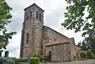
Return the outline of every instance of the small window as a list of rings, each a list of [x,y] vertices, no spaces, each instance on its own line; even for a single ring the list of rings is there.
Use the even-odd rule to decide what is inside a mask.
[[[32,18],[32,11],[30,11],[30,18]]]
[[[38,12],[36,12],[36,17],[38,20]]]
[[[26,18],[28,21],[29,18],[27,14]]]
[[[26,41],[28,44],[29,40],[29,33],[27,33],[26,36]]]
[[[27,53],[27,48],[26,50],[26,55]]]
[[[55,37],[54,40],[55,41],[56,41]]]
[[[41,14],[39,14],[39,19],[41,22]]]

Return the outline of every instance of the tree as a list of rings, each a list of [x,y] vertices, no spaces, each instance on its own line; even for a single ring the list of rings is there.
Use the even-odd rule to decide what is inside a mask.
[[[67,11],[67,12],[64,13],[65,17],[66,17],[65,22],[62,23],[62,25],[68,29],[72,29],[70,30],[74,29],[75,31],[76,32],[83,31],[83,32],[82,36],[85,37],[86,37],[86,35],[90,36],[86,38],[90,38],[93,39],[94,36],[95,38],[95,9],[94,4],[95,6],[95,0],[66,0],[66,2],[70,5],[66,7]],[[89,41],[90,45],[93,46],[91,44],[94,44],[95,47],[94,41],[93,43],[92,40],[91,40],[87,40],[87,43]]]
[[[86,58],[87,54],[87,52],[86,51],[82,51],[81,50],[80,55],[82,58]]]
[[[6,49],[7,44],[9,43],[9,39],[11,39],[13,34],[17,33],[15,32],[11,32],[9,34],[6,28],[6,24],[7,26],[9,22],[10,24],[12,16],[11,13],[12,8],[7,4],[5,0],[0,0],[0,49],[2,49],[2,48]]]
[[[85,38],[85,40],[89,45],[89,49],[91,49],[91,50],[95,55],[95,39],[89,36]]]
[[[88,49],[87,52],[87,57],[89,58],[93,58],[94,56],[93,51],[92,53],[91,49]]]
[[[70,4],[70,5],[66,7],[67,11],[65,14],[64,12],[64,14],[66,18],[65,22],[63,23],[61,24],[68,29],[75,29],[75,33],[76,32],[83,30],[84,32],[84,30],[95,29],[95,9],[94,4],[95,6],[95,0],[66,0],[67,3]],[[84,19],[85,14],[87,13],[88,14]],[[91,21],[88,20],[91,19]],[[86,10],[86,13],[85,12]]]
[[[89,43],[85,40],[83,40],[81,48],[83,51],[86,51],[91,48]]]

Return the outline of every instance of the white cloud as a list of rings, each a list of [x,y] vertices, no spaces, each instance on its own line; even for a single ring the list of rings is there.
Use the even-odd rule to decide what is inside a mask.
[[[67,2],[66,4],[65,0],[36,0],[37,5],[38,5],[43,9],[45,10],[44,20],[44,24],[50,27],[51,27],[61,33],[69,37],[75,37],[76,42],[80,42],[78,41],[82,40],[80,34],[81,33],[76,34],[72,31],[69,30],[68,32],[64,27],[61,26],[61,22],[65,21],[64,20],[64,17],[63,17],[65,10],[66,12],[65,7],[67,6]],[[13,56],[19,57],[20,42],[22,41],[20,41],[21,37],[21,32],[20,34],[21,30],[24,17],[24,13],[23,9],[32,4],[34,0],[6,0],[8,3],[13,9],[12,13],[13,17],[12,19],[12,23],[11,23],[6,27],[10,30],[8,31],[17,31],[17,35],[14,35],[12,40],[10,40],[10,42],[7,48],[9,49],[6,49],[10,51],[10,56],[11,56],[15,57]]]
[[[8,55],[11,57],[19,57],[20,45],[21,36],[20,38],[21,33],[17,33],[17,34],[13,36],[12,40],[10,40],[10,42],[7,47],[7,52],[8,50],[10,54]]]

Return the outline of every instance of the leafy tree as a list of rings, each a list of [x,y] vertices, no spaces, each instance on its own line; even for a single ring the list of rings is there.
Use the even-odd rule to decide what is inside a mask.
[[[88,43],[84,40],[82,43],[81,49],[84,51],[86,51],[91,48],[88,47],[90,47]]]
[[[95,37],[95,0],[67,0],[65,1],[69,4],[66,8],[67,10],[68,11],[64,13],[65,17],[66,17],[65,22],[62,23],[62,25],[68,29],[72,29],[70,30],[74,29],[75,31],[76,32],[83,31],[83,32],[82,36],[86,37],[88,39],[87,42],[90,43],[91,46],[94,51],[95,48],[92,46],[95,46],[95,42],[94,44],[93,39],[94,41],[93,37]],[[94,52],[95,54],[95,51]]]
[[[95,6],[95,0],[66,0],[67,3],[70,4],[70,5],[66,7],[67,11],[65,14],[64,12],[64,14],[66,18],[65,22],[61,24],[64,26],[68,29],[75,29],[75,33],[76,32],[83,30],[83,31],[86,30],[95,29],[95,9],[94,4]],[[85,14],[88,14],[88,15],[85,16]],[[91,19],[91,21],[88,20]],[[85,35],[84,33],[83,35]],[[86,10],[86,13],[85,12]]]
[[[7,26],[9,22],[10,24],[12,16],[11,13],[12,8],[7,4],[5,0],[0,0],[0,49],[2,49],[2,48],[6,49],[7,44],[9,43],[9,39],[11,39],[13,34],[15,34],[15,32],[11,32],[9,34],[6,28],[6,24]]]
[[[81,51],[80,54],[82,58],[93,58],[94,56],[93,51],[92,53],[91,49],[86,50],[88,51]]]
[[[88,49],[87,52],[87,57],[89,58],[93,58],[94,57],[94,53],[90,50],[92,49]]]
[[[94,39],[91,37],[87,37],[85,38],[86,40],[89,45],[89,49],[91,49],[91,50],[95,55],[95,39]]]
[[[87,56],[87,52],[85,51],[81,51],[80,54],[82,58],[86,58]]]

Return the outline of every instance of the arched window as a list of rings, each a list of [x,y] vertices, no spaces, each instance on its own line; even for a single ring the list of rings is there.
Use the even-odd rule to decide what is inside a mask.
[[[30,11],[30,18],[32,18],[32,11]]]
[[[26,50],[26,55],[27,53],[27,48]]]
[[[39,19],[41,22],[41,14],[39,14]]]
[[[29,40],[29,33],[27,33],[26,36],[26,41],[28,44]]]
[[[27,14],[26,18],[28,21],[29,18]]]
[[[36,17],[38,20],[38,12],[36,12]]]

